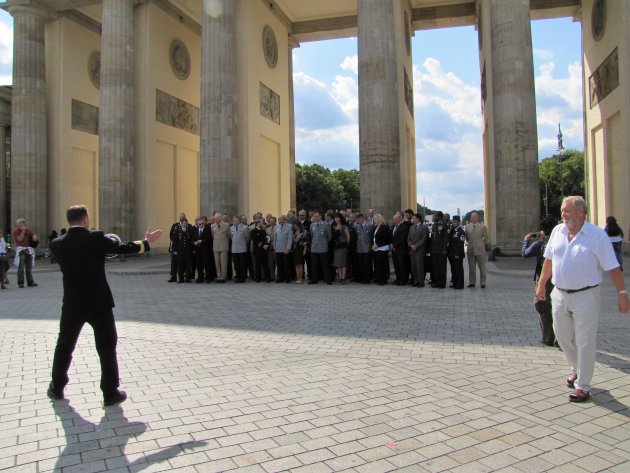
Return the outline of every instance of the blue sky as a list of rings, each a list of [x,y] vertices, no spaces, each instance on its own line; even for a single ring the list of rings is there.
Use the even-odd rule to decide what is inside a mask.
[[[479,61],[478,56],[477,33],[472,26],[416,32],[413,41],[413,70],[416,135],[417,199],[432,208],[453,212],[458,208],[464,212],[473,208],[483,208],[483,187]],[[296,119],[296,160],[301,163],[318,163],[331,168],[359,168],[357,73],[356,68],[357,38],[343,39],[301,44],[294,52],[294,76]],[[556,147],[557,124],[562,123],[565,148],[583,149],[581,77],[581,24],[567,19],[532,21],[532,33],[536,82],[539,154],[540,159],[552,155]],[[11,84],[12,44],[12,22],[9,14],[0,9],[0,84]]]

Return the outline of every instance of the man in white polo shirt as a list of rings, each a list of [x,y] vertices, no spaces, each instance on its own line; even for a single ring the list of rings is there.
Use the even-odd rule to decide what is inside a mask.
[[[602,280],[602,271],[608,271],[618,292],[618,307],[620,313],[625,314],[630,310],[630,301],[624,285],[624,280],[608,237],[602,229],[586,221],[586,201],[581,197],[573,196],[563,199],[561,210],[563,223],[555,227],[551,234],[544,255],[544,263],[536,291],[535,301],[545,300],[545,287],[550,276],[555,287],[551,295],[553,319],[553,326],[558,342],[571,366],[571,373],[566,382],[567,386],[574,389],[569,396],[570,402],[584,402],[590,398],[591,382],[594,370],[597,328],[601,302],[599,285]]]

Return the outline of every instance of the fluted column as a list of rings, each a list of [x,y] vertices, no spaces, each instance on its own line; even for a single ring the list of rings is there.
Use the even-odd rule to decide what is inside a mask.
[[[359,96],[360,180],[360,196],[362,209],[374,208],[387,219],[401,206],[400,171],[400,128],[396,52],[396,42],[394,14],[395,2],[378,0],[358,0],[358,74]]]
[[[202,23],[201,95],[200,178],[200,208],[221,211],[234,216],[237,212],[237,166],[236,143],[236,57],[235,4],[237,0],[203,1]]]
[[[489,98],[485,111],[491,115],[487,132],[491,135],[490,145],[486,152],[492,153],[494,179],[485,186],[494,186],[494,214],[489,217],[495,228],[496,239],[494,243],[506,253],[519,253],[523,234],[538,228],[540,203],[539,195],[537,125],[536,114],[534,72],[531,33],[530,0],[483,0],[480,7],[485,10],[485,18],[489,20],[481,23],[482,28],[490,28],[484,34],[489,40],[485,54],[490,56],[489,60],[491,72],[487,75]]]
[[[12,133],[11,200],[11,219],[25,218],[36,233],[43,237],[48,234],[47,209],[47,127],[45,81],[45,22],[48,17],[48,12],[40,8],[38,3],[30,1],[14,2],[6,7],[14,18],[13,80],[11,127]]]
[[[289,143],[290,187],[290,207],[297,212],[296,191],[295,153],[295,119],[294,96],[293,65],[293,49],[299,47],[299,43],[291,37],[289,40],[288,54],[289,94]]]
[[[134,151],[133,147],[134,117],[133,60],[133,20],[134,0],[102,0],[102,21],[99,126],[99,225],[104,231],[118,234],[123,239],[133,238],[134,186]]]
[[[6,234],[9,228],[5,228],[5,223],[7,222],[6,207],[6,168],[5,164],[6,154],[6,128],[4,124],[0,122],[0,226]],[[0,100],[0,106],[3,104]]]

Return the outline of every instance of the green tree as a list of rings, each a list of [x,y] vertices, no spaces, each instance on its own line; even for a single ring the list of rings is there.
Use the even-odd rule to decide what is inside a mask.
[[[346,170],[344,169],[337,169],[332,171],[332,175],[342,187],[344,191],[344,204],[343,208],[349,208],[356,209],[360,208],[360,187],[359,170],[355,169]]]
[[[584,196],[585,189],[584,162],[584,157],[583,152],[576,150],[566,150],[563,155],[555,155],[542,160],[539,164],[539,176],[541,200],[540,212],[541,216],[548,214],[558,218],[560,217],[560,208],[563,197],[573,195],[579,195]],[[547,201],[545,204],[545,197]]]
[[[304,165],[296,164],[296,197],[298,209],[316,209],[324,211],[330,208],[335,209],[343,208],[345,203],[345,194],[343,186],[333,175],[329,169],[317,164],[309,165]]]

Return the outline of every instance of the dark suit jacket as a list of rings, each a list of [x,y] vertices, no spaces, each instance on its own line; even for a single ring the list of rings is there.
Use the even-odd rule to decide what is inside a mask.
[[[194,226],[193,233],[193,241],[202,240],[201,246],[208,248],[212,251],[213,245],[213,240],[212,231],[210,225],[206,225],[202,232],[201,237],[199,237],[199,228]]]
[[[405,222],[401,222],[396,230],[395,226],[392,227],[392,244],[396,250],[396,251],[407,252],[408,247],[407,240],[409,232],[409,225]]]
[[[57,238],[51,243],[50,248],[60,266],[63,276],[63,308],[85,312],[96,311],[114,308],[114,302],[112,294],[106,278],[105,267],[105,257],[109,254],[124,254],[141,253],[150,249],[148,242],[128,242],[118,243],[105,236],[102,231],[90,231],[82,227],[71,227],[66,234]]]
[[[377,232],[375,227],[372,234],[373,236],[373,241],[378,247],[389,245],[392,243],[391,230],[387,224],[382,224]]]

